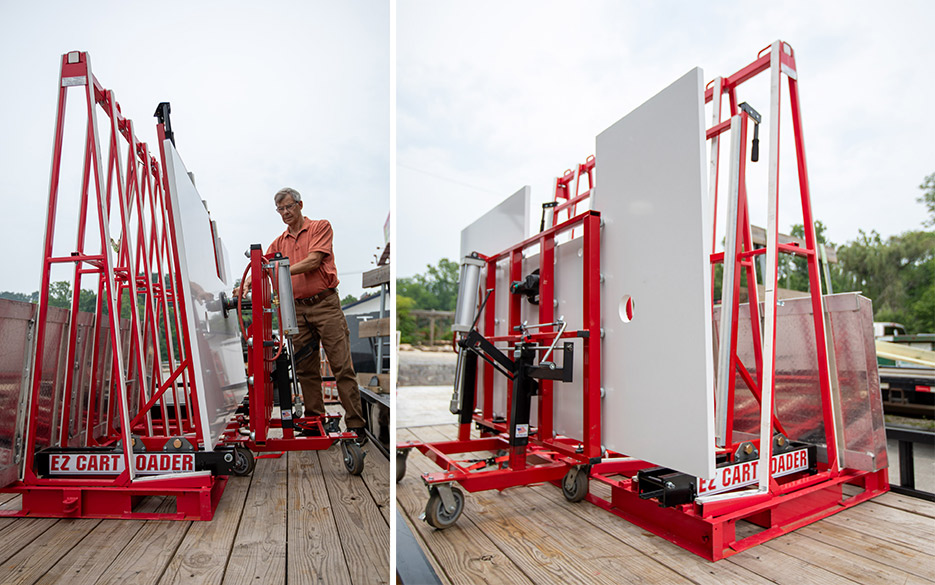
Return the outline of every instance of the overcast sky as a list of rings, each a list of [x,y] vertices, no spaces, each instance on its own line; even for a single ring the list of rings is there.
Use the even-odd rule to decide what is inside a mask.
[[[931,2],[792,2],[751,4],[746,2],[473,2],[469,5],[418,0],[398,0],[398,159],[398,276],[411,276],[443,257],[457,258],[461,229],[524,184],[532,185],[534,223],[538,225],[541,202],[551,199],[554,178],[595,152],[595,136],[695,66],[703,67],[705,80],[732,74],[755,59],[758,52],[778,38],[791,44],[796,54],[813,209],[834,243],[842,244],[857,237],[859,228],[886,236],[920,228],[925,209],[916,201],[923,178],[935,170],[933,107],[935,50],[930,39],[935,7]],[[781,153],[781,230],[801,221],[793,152],[787,145],[792,126],[785,125]],[[747,169],[754,224],[765,222],[766,160]],[[738,98],[769,114],[768,76],[764,74],[740,89]],[[761,151],[769,138],[764,124],[761,128]],[[785,108],[782,123],[792,122]]]
[[[335,230],[334,246],[342,294],[361,294],[361,272],[373,268],[373,256],[383,244],[383,226],[389,212],[389,9],[387,1],[185,2],[168,0],[156,4],[117,2],[0,3],[0,72],[6,89],[0,93],[0,198],[0,242],[5,253],[0,289],[27,293],[38,289],[61,55],[72,50],[89,51],[94,74],[105,87],[113,90],[124,114],[135,122],[136,135],[158,153],[153,113],[159,101],[170,101],[177,148],[216,220],[238,278],[247,262],[242,253],[254,242],[266,245],[285,228],[275,211],[272,196],[280,187],[291,186],[304,195],[306,216],[331,220]],[[63,177],[62,197],[76,198],[79,190],[76,177]],[[67,99],[76,112],[83,106],[79,90],[71,90]],[[76,158],[83,152],[79,139]]]
[[[787,41],[796,50],[814,211],[837,244],[856,238],[859,229],[876,230],[885,236],[920,227],[924,213],[917,186],[935,167],[932,147],[933,52],[929,30],[935,10],[926,2],[788,2],[776,7],[727,2],[501,2],[445,3],[399,0],[397,7],[397,166],[398,276],[413,275],[443,257],[457,257],[460,229],[524,184],[532,185],[534,215],[551,193],[553,178],[593,154],[595,136],[694,66],[703,67],[706,80],[735,72],[775,39]],[[12,2],[0,3],[0,44],[5,56],[0,68],[8,89],[0,95],[0,199],[0,237],[7,253],[0,289],[27,292],[38,289],[60,56],[70,50],[89,50],[97,78],[115,93],[124,113],[135,121],[137,137],[155,147],[155,104],[170,100],[178,149],[217,221],[235,272],[241,272],[241,253],[253,242],[267,243],[284,229],[272,207],[271,194],[286,184],[305,194],[307,216],[332,220],[342,293],[360,294],[360,272],[371,267],[389,208],[389,5],[377,0],[353,2],[162,2],[159,9],[116,2],[60,3],[53,9]],[[754,222],[763,222],[765,163],[749,169]],[[767,115],[766,77],[762,75],[739,95]],[[791,151],[783,151],[783,195],[796,185]],[[786,195],[781,227],[800,221]]]

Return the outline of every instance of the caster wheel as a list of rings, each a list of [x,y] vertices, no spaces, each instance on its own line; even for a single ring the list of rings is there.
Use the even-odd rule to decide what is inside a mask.
[[[248,476],[255,470],[255,460],[252,452],[248,449],[241,447],[234,447],[234,458],[233,473],[237,476]]]
[[[464,496],[462,491],[452,486],[451,490],[455,501],[455,509],[452,511],[447,510],[442,500],[440,493],[435,487],[431,489],[430,496],[425,511],[425,518],[426,522],[435,528],[440,530],[448,528],[455,524],[463,511],[464,505]]]
[[[562,481],[562,491],[565,498],[570,502],[578,502],[584,499],[588,493],[589,485],[587,473],[582,469],[571,468]]]
[[[404,477],[406,473],[406,468],[409,450],[407,449],[398,449],[396,455],[396,482],[399,483]]]
[[[357,443],[352,441],[342,441],[341,446],[344,464],[348,472],[352,475],[360,475],[364,467],[364,458],[365,454]]]

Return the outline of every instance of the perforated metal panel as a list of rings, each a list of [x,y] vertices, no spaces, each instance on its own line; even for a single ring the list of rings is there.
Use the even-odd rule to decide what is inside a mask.
[[[55,307],[49,307],[48,312],[44,346],[38,349],[42,352],[42,370],[40,374],[40,383],[37,401],[38,406],[36,423],[35,446],[36,450],[53,445],[58,445],[58,434],[61,411],[62,392],[64,384],[64,372],[67,349],[67,334],[70,311]]]
[[[866,471],[874,471],[888,467],[883,409],[873,332],[873,314],[870,300],[855,293],[826,296],[825,307],[831,318],[830,323],[833,334],[838,390],[842,407],[844,463],[846,467]]]
[[[0,418],[0,486],[6,486],[18,479],[18,463],[15,459],[16,455],[16,441],[23,433],[23,418],[21,410],[25,407],[25,399],[29,388],[28,357],[32,350],[31,335],[36,306],[30,303],[0,299],[0,408],[4,414]]]
[[[887,467],[886,439],[872,325],[872,310],[870,301],[856,292],[825,296],[825,309],[833,340],[836,387],[832,387],[842,407],[842,427],[844,436],[839,439],[839,447],[843,450],[845,467],[866,471],[873,471]],[[775,404],[777,417],[790,439],[819,445],[819,460],[827,461],[825,437],[811,301],[809,297],[782,300],[777,309],[777,338]],[[747,439],[759,436],[759,406],[738,375],[736,382],[734,428],[738,438]],[[738,355],[753,377],[757,378],[750,334],[749,306],[742,303],[739,313],[738,332]],[[720,307],[716,307],[714,322],[719,323]]]
[[[67,446],[80,446],[85,444],[86,436],[85,428],[88,418],[88,408],[91,385],[91,376],[92,354],[94,342],[94,315],[89,313],[79,313],[74,323],[77,328],[75,354],[69,365],[73,370],[73,388],[69,403],[66,407],[68,412],[63,418],[68,426],[67,435]]]

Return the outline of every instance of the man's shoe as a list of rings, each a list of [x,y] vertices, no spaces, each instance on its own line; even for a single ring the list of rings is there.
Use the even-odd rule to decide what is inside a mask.
[[[368,439],[366,433],[365,427],[358,427],[356,428],[348,428],[346,432],[353,433],[357,436],[356,441],[358,445],[363,445],[367,443]]]

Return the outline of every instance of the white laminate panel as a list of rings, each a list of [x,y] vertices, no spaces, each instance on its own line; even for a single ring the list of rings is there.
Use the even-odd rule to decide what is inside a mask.
[[[605,333],[602,350],[602,384],[607,392],[603,404],[603,444],[608,448],[693,475],[710,478],[714,475],[713,370],[710,299],[710,269],[706,251],[710,243],[710,223],[706,204],[705,136],[702,71],[697,67],[597,136],[598,190],[591,206],[602,213],[602,326]],[[621,317],[621,304],[628,295],[633,301],[633,320],[626,323]]]
[[[526,185],[461,231],[460,259],[474,251],[489,256],[502,252],[507,248],[524,240],[528,234],[528,223],[530,204],[530,187]]]
[[[216,446],[222,431],[247,392],[247,387],[236,313],[232,312],[224,316],[221,303],[221,293],[229,292],[230,288],[218,277],[217,260],[209,215],[178,153],[167,139],[164,143],[166,154],[166,168],[181,270],[182,287],[187,309],[187,326],[192,343],[192,359],[201,424],[205,439],[205,448],[211,450]],[[229,269],[225,266],[220,273],[229,275]]]

